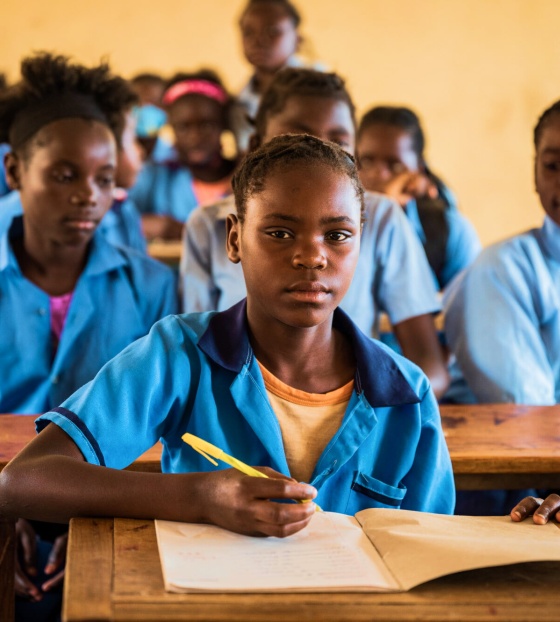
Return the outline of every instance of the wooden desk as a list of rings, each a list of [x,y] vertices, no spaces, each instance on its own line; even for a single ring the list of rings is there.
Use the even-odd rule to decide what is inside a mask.
[[[64,597],[64,621],[75,622],[117,620],[121,622],[190,621],[237,622],[302,620],[333,621],[441,621],[446,620],[507,622],[554,619],[560,606],[560,563],[548,563],[512,566],[457,574],[425,584],[405,593],[395,594],[190,594],[171,594],[164,591],[153,522],[124,519],[74,519],[71,523]]]
[[[440,406],[443,427],[452,460],[457,489],[518,489],[534,487],[560,489],[560,405],[539,407],[505,404],[482,404],[469,406]]]
[[[504,405],[441,406],[441,412],[443,425],[451,456],[458,489],[472,489],[548,487],[560,490],[560,406],[532,407],[502,404]],[[0,609],[2,622],[12,620],[13,614],[13,573],[13,557],[15,548],[14,527],[11,521],[0,521]],[[35,435],[34,416],[0,415],[0,471]],[[140,470],[159,471],[161,448],[158,444],[135,462],[130,468]]]
[[[182,249],[182,241],[174,241],[154,240],[148,244],[148,253],[151,257],[169,265],[173,267],[177,267],[180,261]]]

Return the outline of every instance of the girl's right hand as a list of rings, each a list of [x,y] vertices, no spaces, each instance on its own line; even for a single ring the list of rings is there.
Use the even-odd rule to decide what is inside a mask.
[[[262,536],[287,537],[303,529],[310,521],[316,509],[315,503],[296,503],[272,501],[272,499],[283,500],[311,501],[317,494],[316,489],[308,484],[299,483],[269,468],[259,468],[268,478],[251,477],[232,469],[224,470],[208,473],[205,488],[206,493],[205,518],[208,522],[245,535]]]
[[[420,173],[404,171],[391,179],[386,185],[384,189],[384,193],[391,197],[403,207],[412,199],[426,196],[435,200],[438,196],[438,190],[434,183],[425,175]]]

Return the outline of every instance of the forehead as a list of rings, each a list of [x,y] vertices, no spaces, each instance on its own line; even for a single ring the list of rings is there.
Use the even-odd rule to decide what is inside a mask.
[[[241,27],[252,26],[271,26],[287,20],[293,24],[293,20],[286,10],[276,3],[255,5],[247,9],[240,20]]]
[[[541,152],[549,150],[556,150],[560,149],[560,115],[554,115],[546,124],[542,129],[538,145],[538,152]]]
[[[412,136],[405,130],[398,127],[380,124],[373,124],[361,131],[358,141],[358,151],[366,147],[371,150],[375,149],[381,151],[395,153],[400,153],[410,151],[414,151]]]
[[[322,162],[307,162],[302,160],[279,165],[268,173],[264,179],[263,190],[250,196],[247,201],[247,215],[251,215],[265,217],[267,213],[280,213],[309,218],[320,217],[329,211],[338,216],[348,216],[358,224],[360,220],[361,206],[354,183],[347,174]]]
[[[32,158],[40,157],[51,161],[56,160],[84,160],[89,158],[105,161],[110,164],[114,163],[116,159],[116,141],[110,129],[105,125],[97,121],[73,118],[54,121],[41,128],[33,138]]]
[[[204,119],[216,119],[221,117],[222,113],[222,108],[219,103],[205,96],[196,94],[190,94],[181,98],[172,104],[168,112],[170,122],[185,121]]]
[[[355,129],[352,115],[349,105],[344,101],[331,97],[304,95],[290,95],[286,101],[282,110],[269,116],[268,122],[276,121],[296,126],[304,124],[310,128],[316,128],[321,131],[308,133],[319,134],[326,128],[336,127],[354,135]]]

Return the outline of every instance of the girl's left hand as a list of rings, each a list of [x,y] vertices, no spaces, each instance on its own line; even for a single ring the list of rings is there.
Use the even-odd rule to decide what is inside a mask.
[[[560,496],[557,494],[550,494],[545,500],[534,497],[526,497],[512,509],[510,514],[512,521],[519,522],[532,515],[534,524],[542,525],[547,523],[554,518],[560,523]]]
[[[47,581],[43,583],[41,587],[44,592],[46,592],[61,584],[64,576],[64,567],[66,556],[68,537],[67,533],[60,536],[55,540],[52,548],[44,571],[46,575],[51,575],[59,570],[57,574]]]

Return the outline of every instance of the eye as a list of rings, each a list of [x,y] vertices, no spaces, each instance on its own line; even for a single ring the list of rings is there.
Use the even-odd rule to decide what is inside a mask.
[[[275,230],[273,231],[269,231],[268,234],[271,237],[277,239],[290,239],[292,235],[288,232],[284,230]]]
[[[74,180],[74,175],[72,171],[62,170],[54,170],[53,173],[53,178],[59,183],[69,183]]]
[[[543,164],[544,168],[548,171],[555,172],[559,172],[560,170],[560,161],[550,161],[548,162],[544,162]]]
[[[325,236],[327,240],[332,241],[338,242],[342,242],[347,240],[351,238],[352,236],[349,232],[337,231],[334,231],[330,232]]]
[[[111,175],[106,175],[99,177],[97,180],[99,187],[109,189],[113,187],[115,183],[114,177]]]

